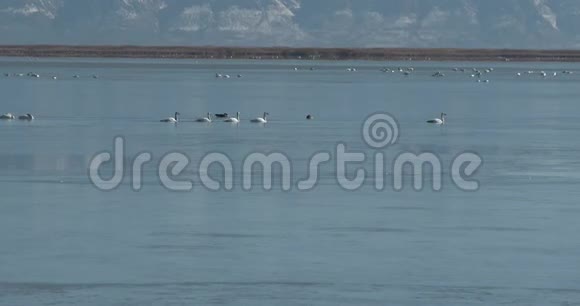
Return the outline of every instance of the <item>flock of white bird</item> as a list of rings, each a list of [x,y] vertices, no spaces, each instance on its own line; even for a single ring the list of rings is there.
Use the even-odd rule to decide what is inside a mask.
[[[35,119],[33,115],[29,114],[23,115],[17,117],[11,113],[8,113],[0,115],[0,120],[16,120],[16,119],[24,121],[31,121]]]
[[[237,124],[241,122],[240,116],[240,112],[237,112],[236,117],[230,117],[227,113],[223,114],[218,114],[212,115],[211,113],[207,113],[206,117],[201,117],[193,121],[200,123],[211,123],[215,121],[214,118],[219,118],[223,122]],[[446,113],[441,113],[440,117],[432,119],[427,121],[428,124],[443,125],[446,123]],[[180,122],[180,112],[175,112],[174,116],[170,117],[160,120],[160,122],[169,123],[176,123]],[[250,120],[250,122],[263,124],[268,123],[267,117],[270,113],[264,112],[263,116],[255,118]],[[306,120],[312,120],[315,118],[310,114],[306,115]]]
[[[215,121],[214,118],[217,118],[224,122],[236,124],[241,122],[240,116],[240,112],[237,112],[236,116],[232,117],[227,114],[218,114],[212,115],[211,113],[207,113],[206,117],[201,117],[193,121],[203,123],[211,123]],[[159,121],[166,123],[176,123],[180,122],[180,113],[176,112],[173,117],[168,117]],[[263,124],[268,123],[267,117],[270,113],[264,112],[262,117],[258,117],[250,120],[250,122],[255,123],[261,123]],[[307,118],[311,117],[312,119],[311,115],[308,115]]]
[[[494,68],[479,69],[477,68],[465,69],[467,68],[453,68],[452,71],[459,73],[469,73],[470,78],[477,78],[477,83],[490,83],[489,79],[484,78],[484,76],[493,72],[494,72]],[[544,71],[527,71],[527,73],[517,72],[516,76],[521,76],[525,74],[532,75],[538,75],[544,78],[551,76],[557,77],[560,74],[557,72],[552,72],[548,73]],[[402,68],[400,67],[396,69],[384,68],[380,70],[385,73],[387,72],[394,73],[400,73],[406,76],[410,75],[415,71],[414,68]],[[445,73],[438,71],[430,75],[435,78],[446,77]],[[561,74],[570,75],[574,73],[571,71],[565,70],[561,72]]]
[[[494,72],[494,68],[479,69],[477,68],[454,68],[450,71],[460,73],[469,73],[470,78],[477,78],[477,83],[490,83],[489,79],[484,78],[484,76],[493,72]],[[557,77],[559,74],[570,75],[574,73],[571,71],[565,70],[561,72],[555,72],[537,71],[517,72],[515,76],[521,76],[525,74],[532,75],[538,75],[545,78],[552,76]],[[391,68],[385,67],[380,69],[381,72],[386,73],[399,73],[405,76],[410,76],[415,72],[415,68],[411,67],[402,68],[404,67]],[[430,75],[435,78],[439,78],[446,77],[446,74],[441,71],[437,71]],[[345,69],[348,72],[356,72],[357,68],[349,67]],[[296,71],[301,70],[306,70],[296,67],[292,69]],[[310,70],[314,70],[312,67]]]
[[[227,114],[215,114],[207,113],[206,117],[201,117],[195,120],[195,122],[206,123],[210,123],[216,121],[221,121],[229,123],[241,123],[240,112],[237,112],[236,116],[232,117]],[[489,83],[491,80],[482,78],[485,75],[493,72],[494,68],[481,69],[473,68],[469,69],[463,68],[453,68],[452,72],[470,73],[470,77],[477,78],[477,82],[482,83]],[[408,77],[415,72],[415,68],[411,67],[404,68],[400,67],[393,69],[384,67],[380,71],[384,73],[400,73]],[[35,119],[33,115],[29,114],[23,115],[17,117],[11,113],[0,115],[0,120],[14,120],[31,121]],[[546,71],[528,71],[526,72],[517,72],[516,76],[521,76],[525,74],[530,75],[538,75],[545,78],[549,76],[557,76],[558,72],[547,73]],[[446,123],[446,114],[442,112],[439,118],[431,119],[426,122],[430,124],[443,125]],[[172,123],[176,123],[180,122],[180,113],[176,112],[173,117],[169,117],[161,120],[161,122]],[[24,74],[3,74],[7,77],[13,76],[22,77],[40,78],[39,74],[31,72]],[[253,123],[267,123],[267,116],[269,115],[266,111],[263,116],[249,120]],[[438,78],[447,76],[443,72],[437,71],[430,76]],[[228,74],[224,74],[216,73],[215,77],[219,78],[228,79],[232,77]],[[355,72],[358,70],[352,66],[345,69],[348,72]],[[565,70],[560,73],[567,75],[573,74],[572,71]],[[312,120],[315,118],[309,114],[306,117],[307,120]],[[92,75],[92,79],[97,79],[98,75]],[[300,70],[297,66],[292,69],[296,71]],[[242,78],[242,74],[238,74],[236,78]],[[80,75],[74,75],[73,78],[78,79]],[[315,70],[311,66],[308,70]],[[56,76],[50,77],[56,80]]]
[[[4,76],[7,77],[22,77],[39,78],[42,76],[38,73],[30,72],[26,74],[22,73],[13,73],[15,74],[4,73]],[[98,75],[94,74],[90,76],[90,78],[97,79],[99,78]],[[50,78],[54,80],[56,80],[59,78],[55,75],[51,75]],[[76,79],[78,79],[82,77],[79,75],[73,75],[72,77]]]

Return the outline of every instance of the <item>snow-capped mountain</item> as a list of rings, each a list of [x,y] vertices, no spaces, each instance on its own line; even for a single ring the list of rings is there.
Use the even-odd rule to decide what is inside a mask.
[[[580,48],[580,1],[576,0],[1,0],[0,5],[0,44],[161,44],[184,45],[254,45],[376,47],[463,47],[514,48]]]

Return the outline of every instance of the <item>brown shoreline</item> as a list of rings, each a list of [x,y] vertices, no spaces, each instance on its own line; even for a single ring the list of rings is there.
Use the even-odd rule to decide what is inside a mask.
[[[410,60],[421,61],[480,61],[575,62],[580,62],[580,50],[532,50],[500,49],[455,49],[451,48],[439,49],[385,48],[350,49],[344,48],[299,48],[277,47],[228,47],[206,46],[196,47],[174,46],[83,46],[61,45],[5,45],[0,47],[0,56],[15,57],[80,57],[103,58],[157,58],[180,59],[296,59],[307,60],[311,59],[326,60],[359,60],[392,61]]]

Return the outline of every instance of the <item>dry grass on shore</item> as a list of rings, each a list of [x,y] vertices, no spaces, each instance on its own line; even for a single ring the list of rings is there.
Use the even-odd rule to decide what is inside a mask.
[[[0,47],[0,56],[35,57],[75,57],[130,58],[162,58],[189,59],[194,58],[203,59],[300,59],[307,60],[311,59],[330,60],[412,60],[423,61],[427,60],[436,61],[547,61],[580,62],[580,50],[521,50],[499,49],[434,49],[378,48],[362,49],[328,48],[246,47],[216,47],[212,46],[200,47],[168,46],[78,46],[52,45],[6,45]]]

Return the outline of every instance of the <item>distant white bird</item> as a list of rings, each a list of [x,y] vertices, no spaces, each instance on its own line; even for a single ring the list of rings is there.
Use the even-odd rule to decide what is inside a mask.
[[[236,117],[234,118],[231,117],[224,120],[224,122],[231,123],[239,123],[240,121],[240,112],[237,112]]]
[[[267,123],[267,115],[269,115],[269,113],[265,112],[263,115],[263,117],[259,117],[251,120],[251,122],[256,123]]]
[[[28,113],[29,114],[23,115],[18,117],[19,120],[22,120],[31,121],[35,119],[34,116]]]
[[[15,118],[15,116],[11,113],[5,113],[7,114],[0,115],[0,120],[14,120]]]
[[[436,118],[431,120],[428,120],[427,123],[439,125],[441,125],[445,124],[445,117],[448,115],[445,113],[441,113],[441,117],[440,118]]]
[[[162,119],[161,122],[172,123],[177,123],[179,120],[180,113],[178,112],[176,112],[174,116],[175,117],[171,117],[164,119]]]
[[[213,122],[212,121],[212,118],[210,113],[207,113],[207,117],[203,117],[196,120],[196,122],[209,123]]]

